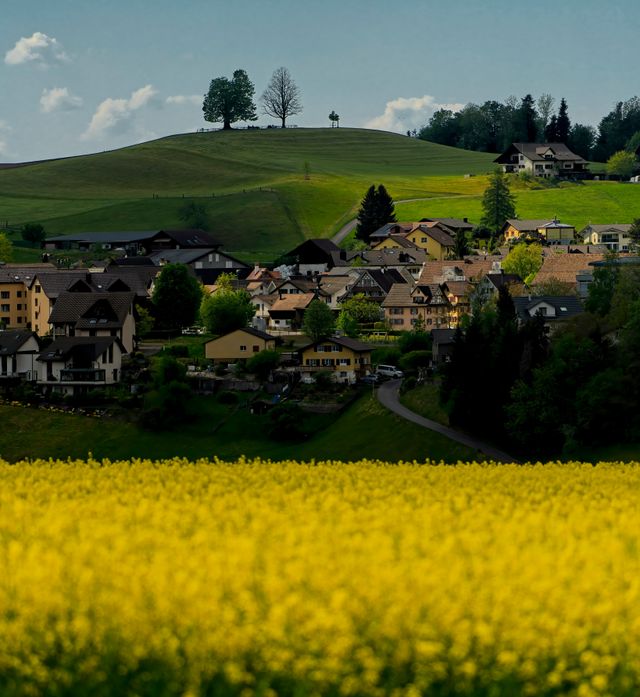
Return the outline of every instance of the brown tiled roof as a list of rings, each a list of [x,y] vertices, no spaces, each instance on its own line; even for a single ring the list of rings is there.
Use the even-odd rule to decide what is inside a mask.
[[[411,292],[412,288],[409,284],[403,283],[395,283],[390,289],[380,306],[385,307],[413,306],[413,302],[411,298]]]
[[[444,270],[448,268],[453,269],[459,269],[464,277],[466,281],[478,281],[485,275],[491,271],[492,265],[495,260],[490,257],[482,258],[474,257],[463,260],[427,261],[423,266],[422,271],[418,282],[427,284],[444,282]]]
[[[121,327],[130,311],[135,296],[133,292],[115,293],[83,293],[63,292],[59,296],[51,312],[49,319],[49,324],[67,324],[72,323],[79,328],[114,328]]]
[[[462,297],[470,294],[474,287],[467,281],[446,281],[445,284],[450,293],[458,297]]]
[[[559,282],[574,284],[576,283],[576,275],[583,271],[590,271],[589,263],[595,261],[599,261],[604,258],[604,254],[582,254],[552,253],[543,257],[543,265],[533,281],[534,285],[556,278]]]
[[[291,294],[284,296],[271,305],[271,311],[289,311],[299,309],[304,309],[313,301],[315,297],[313,293],[306,293],[302,294]]]

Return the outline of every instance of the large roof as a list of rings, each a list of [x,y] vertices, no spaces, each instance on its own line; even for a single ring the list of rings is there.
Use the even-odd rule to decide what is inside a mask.
[[[509,157],[514,151],[522,154],[531,161],[540,162],[549,161],[545,158],[545,154],[550,152],[556,161],[586,163],[584,159],[570,150],[564,143],[533,143],[515,142],[503,153],[493,161],[500,164],[510,162]]]
[[[330,343],[334,343],[349,349],[355,352],[363,352],[372,351],[373,347],[370,345],[349,337],[340,337],[332,336],[308,344],[301,347],[299,350],[304,351],[309,348],[319,344]]]
[[[150,242],[155,238],[168,237],[182,248],[191,248],[216,247],[220,246],[207,232],[197,229],[181,230],[121,231],[101,232],[86,232],[50,237],[46,238],[45,243],[54,242],[92,244],[129,244],[137,242]]]
[[[548,319],[568,319],[585,311],[579,299],[575,296],[568,296],[536,296],[532,297],[522,296],[513,298],[516,313],[520,319],[526,320],[536,315],[538,307],[544,304],[551,305],[555,310],[555,316]]]
[[[57,269],[53,264],[45,263],[39,264],[0,264],[0,283],[28,282],[38,273],[45,271],[54,271]]]
[[[591,271],[589,264],[595,261],[599,261],[604,258],[604,254],[592,254],[550,253],[543,256],[543,263],[533,282],[534,285],[549,281],[555,279],[563,283],[576,285],[576,275],[581,272],[586,271]]]
[[[64,337],[56,339],[44,350],[39,355],[37,360],[43,362],[49,362],[66,360],[75,353],[81,354],[91,360],[95,360],[107,350],[111,345],[116,344],[120,347],[122,353],[127,353],[117,337],[105,336],[99,337]]]
[[[60,294],[51,311],[49,319],[49,324],[66,324],[73,323],[78,329],[108,329],[121,327],[130,311],[135,296],[133,292],[95,293],[83,293],[65,292]]]

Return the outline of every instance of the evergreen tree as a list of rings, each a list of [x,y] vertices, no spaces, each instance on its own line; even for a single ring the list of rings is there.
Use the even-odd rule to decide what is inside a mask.
[[[558,124],[556,115],[554,114],[551,118],[545,129],[544,134],[544,138],[546,143],[558,142],[559,138],[558,135]]]
[[[531,94],[527,94],[522,100],[518,112],[518,140],[522,140],[526,142],[535,142],[537,133],[538,116],[535,107],[535,103]]]
[[[458,229],[456,233],[454,240],[454,246],[453,250],[454,258],[458,259],[462,259],[466,256],[470,254],[470,247],[466,232],[462,229]]]
[[[489,229],[493,235],[497,235],[504,223],[507,219],[516,217],[515,202],[514,197],[509,188],[508,182],[504,174],[500,169],[496,169],[489,179],[489,184],[484,193],[482,201],[483,215],[480,222],[481,225]]]
[[[568,110],[566,102],[562,97],[559,109],[557,121],[557,130],[558,142],[566,143],[568,142],[571,130],[571,123],[568,114]]]
[[[356,231],[356,238],[364,241],[368,243],[371,234],[387,223],[396,221],[394,210],[393,200],[383,185],[379,185],[377,191],[374,184],[367,191],[361,203],[361,206],[357,216],[358,224]]]

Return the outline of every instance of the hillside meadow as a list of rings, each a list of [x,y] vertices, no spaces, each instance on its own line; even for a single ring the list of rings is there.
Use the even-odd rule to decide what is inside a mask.
[[[636,463],[516,465],[462,464],[452,467],[413,463],[238,460],[175,460],[38,460],[10,465],[0,460],[0,693],[5,697],[29,695],[173,697],[345,695],[379,697],[512,697],[516,695],[596,697],[633,697],[640,691],[640,555],[638,549],[640,466]]]

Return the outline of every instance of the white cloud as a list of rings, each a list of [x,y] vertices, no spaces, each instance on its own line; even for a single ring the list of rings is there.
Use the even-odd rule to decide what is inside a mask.
[[[55,87],[49,90],[44,89],[40,99],[40,108],[43,113],[50,113],[56,111],[69,111],[80,108],[83,103],[83,99],[69,92],[68,88]]]
[[[38,65],[45,66],[52,62],[65,62],[69,60],[61,45],[56,39],[41,32],[34,32],[31,37],[23,37],[18,40],[13,48],[5,54],[5,63],[9,65],[17,65],[34,62]]]
[[[444,104],[436,102],[435,98],[429,95],[425,95],[421,97],[412,97],[408,98],[402,97],[387,102],[384,113],[367,121],[364,127],[374,129],[402,132],[425,125],[433,113],[440,109],[449,109],[453,111],[457,111],[463,108],[465,104]]]
[[[150,84],[132,92],[129,99],[117,98],[107,98],[98,106],[85,133],[80,137],[84,140],[98,139],[110,134],[121,134],[127,132],[131,128],[136,111],[147,105],[161,106],[157,96],[157,91]]]
[[[182,105],[186,104],[201,105],[203,101],[203,97],[200,95],[174,95],[166,98],[166,103],[169,104]]]

